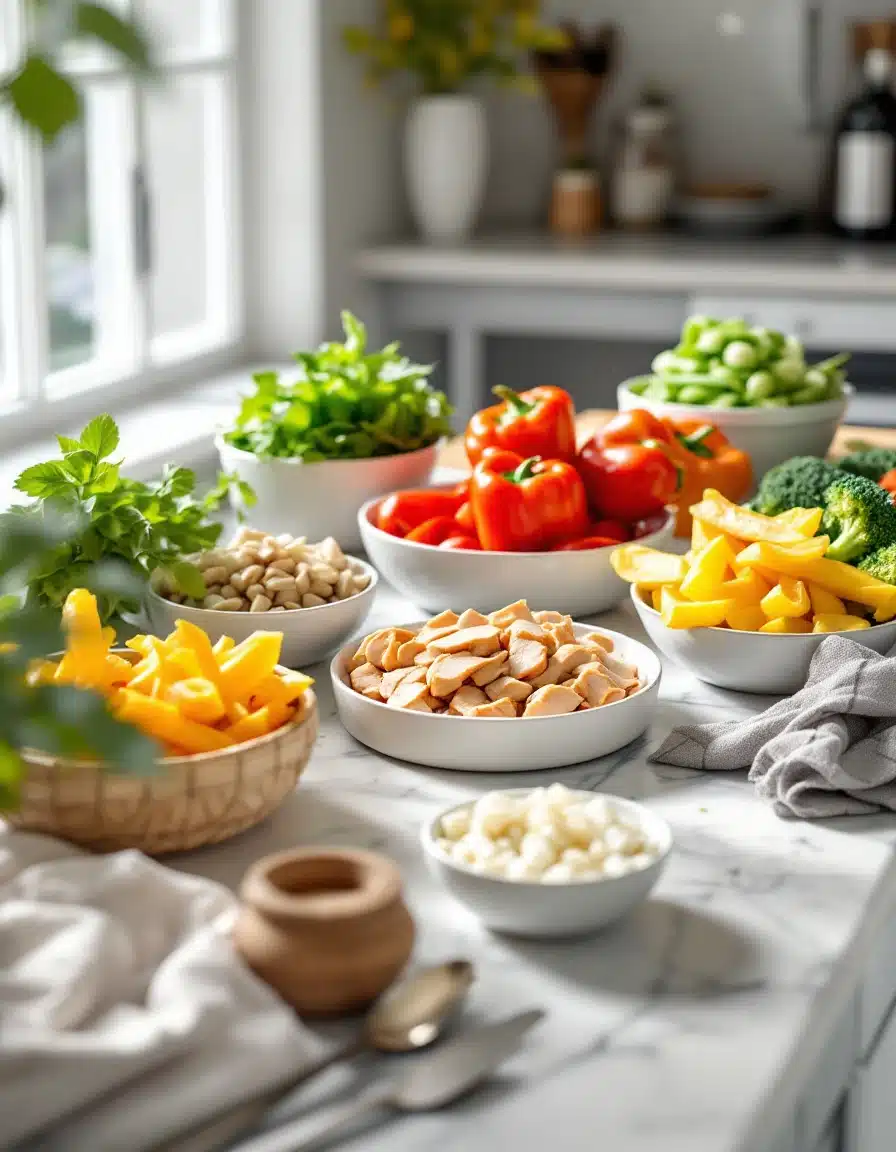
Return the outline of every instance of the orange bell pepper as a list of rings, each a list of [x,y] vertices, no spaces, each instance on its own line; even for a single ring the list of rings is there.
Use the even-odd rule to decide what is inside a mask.
[[[514,452],[524,459],[535,456],[545,459],[573,461],[576,453],[575,409],[571,396],[560,388],[544,386],[519,393],[505,387],[497,387],[492,390],[503,401],[474,414],[465,431],[465,447],[470,464],[474,466],[480,461],[486,448],[497,448]]]
[[[680,490],[675,497],[677,507],[676,524],[676,536],[690,537],[692,525],[691,506],[701,500],[706,489],[716,489],[731,501],[741,501],[752,487],[753,472],[749,455],[731,444],[723,433],[713,425],[701,420],[680,420],[664,419],[663,423],[668,433],[666,452],[681,471],[682,481]]]
[[[589,521],[584,485],[575,468],[564,461],[532,457],[524,459],[515,453],[487,447],[473,473],[470,485],[470,499],[479,541],[484,551],[540,551],[559,540],[584,535]]]

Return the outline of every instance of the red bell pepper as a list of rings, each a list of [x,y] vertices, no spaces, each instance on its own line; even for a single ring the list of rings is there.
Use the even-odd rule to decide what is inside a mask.
[[[547,460],[574,461],[576,452],[575,408],[571,396],[561,389],[544,385],[519,394],[505,386],[492,389],[503,401],[475,414],[468,424],[465,435],[465,446],[470,465],[477,465],[487,447],[503,449],[518,453],[523,459],[538,455]]]
[[[457,521],[451,517],[443,516],[435,516],[425,521],[412,530],[404,538],[409,541],[436,546],[440,545],[442,541],[450,537],[455,536],[463,531]]]
[[[448,550],[482,550],[482,547],[478,540],[473,535],[456,535],[443,540],[437,547]]]
[[[883,474],[877,482],[879,486],[886,490],[890,494],[892,502],[896,503],[896,469],[893,469]]]
[[[580,450],[578,464],[593,512],[601,516],[633,521],[658,513],[673,499],[681,483],[681,472],[667,451],[671,434],[660,421],[642,409],[618,414],[604,429],[594,435]]]
[[[582,551],[602,548],[610,546],[618,547],[619,541],[613,537],[589,536],[554,545],[551,551]]]
[[[545,461],[535,457],[524,459],[515,453],[487,447],[471,477],[470,497],[478,538],[484,551],[532,551],[545,549],[559,540],[582,535],[588,526],[587,500],[582,480],[572,465],[558,460]]]
[[[376,525],[383,531],[399,537],[403,537],[427,520],[438,516],[453,517],[468,497],[469,481],[465,480],[453,488],[439,489],[412,489],[395,492],[382,501],[376,513]]]
[[[460,508],[455,516],[457,522],[468,534],[475,534],[475,523],[473,518],[472,507],[468,499]]]

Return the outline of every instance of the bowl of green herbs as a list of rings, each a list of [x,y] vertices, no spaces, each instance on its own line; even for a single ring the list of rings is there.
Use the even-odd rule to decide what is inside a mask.
[[[245,397],[233,426],[218,435],[217,444],[223,468],[251,486],[256,498],[252,516],[253,525],[271,533],[303,534],[314,540],[333,535],[345,549],[359,546],[357,510],[366,501],[394,490],[425,485],[434,468],[439,440],[451,434],[451,408],[445,395],[429,385],[431,366],[412,363],[393,342],[379,351],[368,351],[365,326],[348,312],[343,312],[344,343],[323,343],[316,351],[296,353],[297,371],[287,379],[273,370],[254,375],[255,390]]]

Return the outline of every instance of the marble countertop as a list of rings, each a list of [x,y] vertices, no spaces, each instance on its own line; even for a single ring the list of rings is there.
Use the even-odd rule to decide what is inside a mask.
[[[655,292],[738,289],[767,290],[778,293],[798,292],[813,296],[845,291],[886,297],[896,291],[896,245],[864,246],[818,235],[730,238],[702,237],[680,233],[634,234],[607,232],[582,240],[561,239],[547,233],[511,232],[477,235],[461,245],[434,246],[417,240],[398,241],[371,247],[361,252],[356,263],[361,274],[372,280],[544,286],[638,288]]]
[[[689,720],[742,716],[768,702],[705,686],[672,664],[665,665],[658,711],[646,736],[613,756],[573,768],[514,776],[441,772],[385,759],[352,741],[337,721],[326,668],[316,668],[322,723],[319,743],[298,789],[271,820],[231,842],[170,860],[174,866],[236,886],[248,865],[260,855],[295,845],[338,844],[382,850],[399,861],[420,935],[415,959],[424,963],[466,954],[475,960],[479,974],[470,1002],[471,1015],[493,1018],[530,1006],[544,1006],[548,1018],[495,1082],[443,1113],[396,1118],[339,1143],[347,1152],[388,1147],[391,1152],[483,1152],[498,1147],[584,1152],[768,1152],[809,1080],[839,1015],[858,986],[874,935],[896,904],[892,849],[896,822],[887,816],[818,824],[782,820],[756,797],[742,774],[707,774],[647,764],[647,756],[674,724]],[[649,901],[627,920],[597,936],[573,942],[533,943],[491,935],[427,876],[417,841],[420,822],[444,806],[498,787],[554,781],[647,801],[671,823],[676,843],[669,867]],[[383,1058],[330,1074],[302,1100],[328,1107],[355,1093],[360,1082],[383,1073]],[[420,612],[384,588],[364,630],[413,618]],[[638,635],[641,628],[628,607],[598,617],[599,623]]]

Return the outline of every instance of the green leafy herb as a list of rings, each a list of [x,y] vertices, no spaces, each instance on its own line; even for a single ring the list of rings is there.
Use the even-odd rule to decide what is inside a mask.
[[[260,457],[297,458],[309,462],[337,459],[359,459],[409,452],[430,445],[451,432],[450,420],[451,408],[444,394],[433,389],[426,380],[433,367],[416,364],[399,354],[399,345],[393,342],[378,352],[368,353],[366,327],[347,311],[342,314],[345,343],[325,343],[316,351],[295,354],[301,370],[298,379],[288,384],[272,371],[255,374],[255,392],[244,399],[235,427],[224,437],[231,445]]]
[[[47,556],[65,546],[71,524],[48,513],[41,517],[6,516],[0,526],[0,810],[10,810],[18,805],[23,769],[19,751],[26,748],[64,756],[93,756],[133,775],[153,773],[160,750],[154,742],[133,727],[120,723],[109,712],[105,701],[99,694],[71,686],[29,685],[26,672],[32,659],[60,650],[64,643],[58,611],[32,602],[22,605],[19,591],[24,583],[47,563]],[[85,569],[85,581],[95,592],[140,596],[140,582],[125,568],[108,564]]]
[[[67,525],[66,537],[47,550],[27,578],[29,603],[60,608],[70,590],[84,584],[92,567],[103,561],[117,561],[143,582],[156,568],[168,571],[185,594],[198,598],[205,593],[198,570],[181,557],[214,547],[223,527],[208,518],[235,485],[245,505],[255,501],[249,487],[225,475],[203,500],[194,499],[195,475],[186,468],[167,466],[159,482],[148,484],[120,476],[120,461],[109,460],[119,444],[118,427],[109,415],[100,415],[90,422],[77,440],[58,436],[62,458],[37,464],[19,474],[15,487],[35,502],[12,508],[3,521],[42,522],[48,515]],[[140,592],[133,583],[104,589],[98,599],[102,620],[139,607]]]

